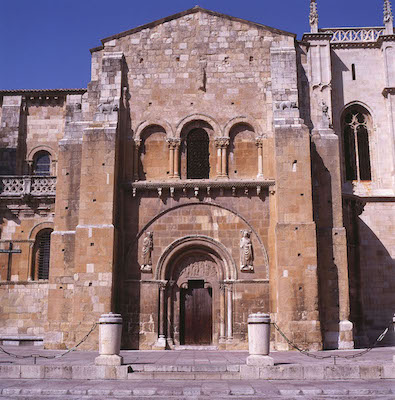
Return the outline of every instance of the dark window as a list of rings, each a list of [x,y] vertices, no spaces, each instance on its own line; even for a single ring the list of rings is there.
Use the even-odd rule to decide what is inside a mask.
[[[209,138],[205,130],[201,129],[194,129],[188,133],[187,140],[187,179],[208,179],[209,177],[210,166],[209,163]]]
[[[50,155],[48,152],[44,151],[40,151],[34,156],[33,169],[33,175],[49,176],[50,174],[50,170],[51,164]]]
[[[371,169],[369,143],[369,129],[371,122],[370,115],[366,110],[359,106],[355,106],[346,112],[344,119],[343,125],[345,168],[346,180],[371,180]]]
[[[352,64],[352,80],[356,80],[356,73],[355,64]]]
[[[33,279],[45,279],[45,280],[49,278],[50,252],[50,247],[51,229],[44,229],[37,234],[34,248],[33,271]]]

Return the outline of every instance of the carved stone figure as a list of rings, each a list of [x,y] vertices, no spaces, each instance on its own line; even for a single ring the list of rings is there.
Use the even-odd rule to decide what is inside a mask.
[[[144,272],[152,272],[152,261],[153,239],[153,233],[151,232],[146,232],[146,236],[143,241],[143,242],[142,250],[143,262],[141,266],[141,271]]]
[[[252,271],[254,270],[253,265],[254,256],[253,251],[253,247],[251,239],[250,240],[251,231],[247,230],[241,230],[242,238],[241,236],[240,245],[240,270],[243,271]]]
[[[321,104],[322,116],[322,128],[328,128],[331,126],[331,122],[329,114],[329,108],[327,104],[322,99],[320,106]]]

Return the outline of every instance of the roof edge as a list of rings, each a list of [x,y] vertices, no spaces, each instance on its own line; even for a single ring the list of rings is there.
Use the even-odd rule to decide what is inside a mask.
[[[16,95],[20,94],[25,95],[38,95],[43,94],[48,95],[65,94],[83,94],[88,91],[87,90],[86,88],[76,88],[66,89],[62,88],[64,89],[19,89],[1,90],[0,88],[0,95]]]
[[[183,11],[171,15],[134,28],[122,32],[105,38],[101,40],[102,44],[115,39],[118,39],[145,29],[154,27],[166,22],[182,17],[189,14],[193,14],[199,12],[203,12],[213,16],[221,17],[230,20],[243,23],[246,23],[257,27],[264,28],[272,32],[296,38],[297,35],[293,33],[274,28],[255,22],[236,17],[210,10],[205,9],[199,6],[192,7],[194,8]],[[96,47],[92,49],[91,48],[91,52],[96,51],[100,49],[100,47]]]

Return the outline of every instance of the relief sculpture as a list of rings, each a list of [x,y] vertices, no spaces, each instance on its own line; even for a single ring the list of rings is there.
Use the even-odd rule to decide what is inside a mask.
[[[152,262],[153,240],[153,233],[151,232],[146,232],[146,236],[143,241],[142,252],[143,262],[141,266],[141,271],[144,272],[152,272]]]
[[[250,272],[254,271],[253,262],[254,258],[252,241],[250,240],[251,231],[247,230],[241,230],[242,236],[240,242],[240,270],[246,272]]]

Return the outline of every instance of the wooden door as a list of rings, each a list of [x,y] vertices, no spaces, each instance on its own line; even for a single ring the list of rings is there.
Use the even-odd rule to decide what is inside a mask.
[[[181,343],[188,345],[200,345],[211,344],[212,338],[212,292],[211,288],[195,287],[199,285],[190,284],[188,289],[182,289],[181,294],[181,325]]]

